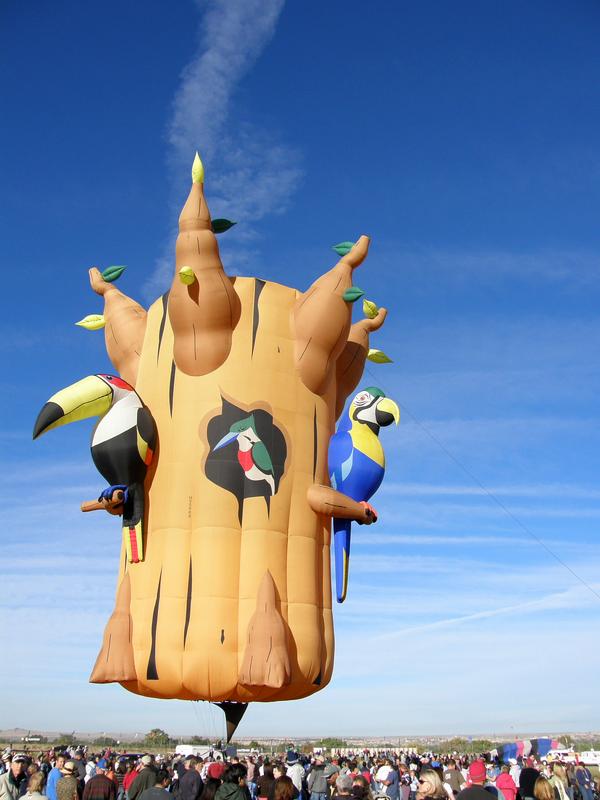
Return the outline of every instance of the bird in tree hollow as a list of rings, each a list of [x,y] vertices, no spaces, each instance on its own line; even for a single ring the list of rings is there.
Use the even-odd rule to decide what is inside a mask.
[[[368,502],[382,482],[385,471],[385,456],[379,437],[380,428],[400,421],[400,412],[397,404],[376,387],[369,387],[362,390],[354,397],[346,415],[340,420],[337,431],[331,438],[328,455],[328,461],[331,486],[364,506],[367,514],[377,518],[375,510]],[[347,591],[351,534],[351,520],[334,518],[334,549],[337,599],[340,603],[344,601]]]
[[[99,497],[99,501],[110,500],[116,492],[122,492],[122,505],[112,510],[123,515],[123,534],[129,563],[143,561],[144,482],[148,467],[152,460],[156,441],[156,427],[152,415],[132,386],[117,376],[97,374],[85,378],[56,393],[42,408],[35,423],[33,434],[34,439],[49,430],[72,422],[95,416],[100,416],[91,437],[91,455],[97,469],[110,485]]]
[[[267,448],[258,435],[254,415],[251,415],[232,424],[227,434],[221,438],[213,448],[213,453],[237,440],[238,448],[237,458],[246,478],[252,481],[265,481],[268,485],[272,496],[275,492],[275,485],[273,464]]]

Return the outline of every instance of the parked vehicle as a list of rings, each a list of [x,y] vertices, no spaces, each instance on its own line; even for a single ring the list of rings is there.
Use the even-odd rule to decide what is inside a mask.
[[[579,754],[579,761],[587,766],[600,766],[600,751],[588,750],[589,751],[584,751]]]
[[[570,763],[574,764],[577,763],[577,755],[572,748],[567,748],[565,749],[553,749],[548,752],[544,759],[542,759],[543,763],[549,763],[553,761],[558,761],[562,763]]]

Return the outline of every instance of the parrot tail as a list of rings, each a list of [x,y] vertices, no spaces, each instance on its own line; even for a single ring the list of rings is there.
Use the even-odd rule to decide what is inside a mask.
[[[335,569],[336,587],[337,601],[341,604],[346,598],[349,570],[349,562],[351,535],[351,521],[346,519],[334,519],[334,547]]]
[[[129,563],[138,563],[144,559],[143,539],[144,497],[144,489],[142,484],[133,484],[128,487],[127,500],[125,504],[123,516],[123,538]]]

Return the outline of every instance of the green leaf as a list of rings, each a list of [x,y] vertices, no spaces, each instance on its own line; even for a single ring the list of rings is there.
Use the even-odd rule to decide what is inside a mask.
[[[354,303],[364,295],[364,291],[358,287],[352,286],[344,292],[343,296],[343,300],[347,302]]]
[[[372,362],[380,364],[389,363],[393,363],[392,361],[383,351],[375,349],[370,349],[367,356],[367,359]]]
[[[108,266],[102,273],[102,277],[104,281],[109,282],[113,282],[117,280],[122,274],[125,270],[127,266]]]
[[[238,223],[229,220],[220,218],[212,220],[212,229],[215,234],[219,234],[224,232],[228,230],[232,227]]]
[[[88,330],[98,330],[104,328],[105,324],[105,320],[104,315],[92,314],[85,317],[81,320],[75,323],[76,325],[84,328]]]
[[[336,253],[342,257],[349,253],[352,248],[353,248],[355,243],[349,241],[345,241],[333,246],[332,248]]]
[[[374,302],[367,299],[363,300],[363,312],[366,318],[373,319],[378,315],[379,307]]]
[[[181,281],[184,285],[191,285],[195,282],[196,278],[194,273],[191,267],[187,266],[183,266],[179,271],[179,277]]]

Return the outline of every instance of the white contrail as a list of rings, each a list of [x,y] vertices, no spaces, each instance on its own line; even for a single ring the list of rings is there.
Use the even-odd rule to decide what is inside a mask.
[[[199,151],[206,168],[206,192],[212,216],[229,218],[240,224],[220,241],[223,260],[228,271],[237,272],[253,252],[251,242],[257,238],[251,224],[267,215],[283,212],[301,177],[298,154],[290,147],[276,140],[275,135],[255,122],[240,120],[232,110],[231,98],[236,87],[258,58],[272,37],[285,0],[212,0],[208,3],[197,1],[203,12],[197,54],[184,70],[173,103],[172,117],[168,126],[169,162],[173,189],[173,200],[170,212],[174,224],[188,190],[190,168],[195,151]],[[175,232],[174,228],[161,258],[157,260],[155,270],[146,287],[146,293],[150,298],[167,287],[172,274]]]

